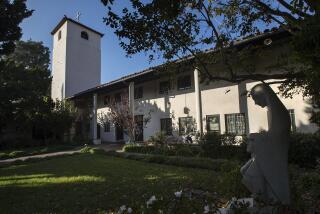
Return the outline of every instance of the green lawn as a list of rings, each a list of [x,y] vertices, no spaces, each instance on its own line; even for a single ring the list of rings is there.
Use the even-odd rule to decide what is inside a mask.
[[[174,198],[174,192],[187,187],[198,189],[204,189],[214,192],[215,184],[217,180],[217,174],[213,171],[198,169],[185,168],[163,165],[147,163],[107,156],[102,154],[81,154],[71,156],[61,157],[29,163],[0,168],[0,213],[99,213],[103,213],[111,211],[117,211],[122,204],[135,208],[142,205],[153,195],[157,197]]]

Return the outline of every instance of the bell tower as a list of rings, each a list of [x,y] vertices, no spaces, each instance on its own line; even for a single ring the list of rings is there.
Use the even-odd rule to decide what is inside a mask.
[[[51,96],[53,100],[57,99],[62,100],[66,98],[71,97],[78,93],[99,85],[101,81],[101,40],[103,34],[70,18],[65,16],[54,29],[51,33],[53,37],[52,71],[52,77]]]

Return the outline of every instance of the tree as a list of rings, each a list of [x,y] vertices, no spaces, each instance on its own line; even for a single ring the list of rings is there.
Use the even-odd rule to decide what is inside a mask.
[[[34,114],[44,108],[48,108],[46,102],[44,102],[48,95],[51,81],[49,66],[49,50],[40,42],[27,41],[27,42],[20,41],[16,43],[16,48],[14,52],[8,56],[4,57],[2,61],[5,68],[1,70],[0,77],[0,84],[1,86],[0,91],[1,97],[0,101],[1,113],[1,119],[2,123],[6,123],[9,121],[30,121]],[[22,127],[24,124],[20,123]]]
[[[8,0],[2,0],[0,3],[0,57],[4,54],[8,54],[14,51],[15,41],[19,40],[22,36],[21,29],[19,25],[24,19],[32,15],[33,10],[28,10],[25,4],[26,0],[16,0],[12,1]]]
[[[39,132],[39,127],[45,127],[46,125],[44,118],[49,117],[52,112],[54,112],[54,104],[49,96],[49,91],[51,80],[49,66],[49,49],[40,42],[26,41],[18,41],[14,52],[9,55],[2,57],[1,62],[2,68],[0,71],[0,130],[1,132],[6,129],[12,129],[16,130],[16,136],[20,134],[26,136],[35,137]],[[34,133],[36,129],[38,133]]]
[[[120,40],[120,44],[129,56],[141,52],[149,52],[149,59],[153,60],[156,54],[170,61],[190,55],[189,65],[200,68],[201,80],[224,80],[237,83],[247,80],[264,81],[270,79],[278,79],[277,83],[282,83],[280,90],[286,96],[290,96],[298,91],[302,91],[305,96],[311,96],[318,100],[320,96],[319,84],[320,78],[319,66],[320,62],[319,52],[320,42],[319,26],[320,16],[320,2],[313,0],[190,0],[177,1],[173,0],[154,0],[150,1],[134,0],[129,0],[131,6],[123,7],[120,11],[115,7],[118,2],[111,0],[102,0],[103,5],[107,6],[107,15],[103,21],[112,28]],[[239,37],[247,38],[263,31],[270,27],[275,27],[287,32],[291,40],[287,42],[290,48],[281,64],[275,65],[275,69],[281,69],[282,73],[258,73],[250,61],[262,51],[267,48],[266,45],[249,45],[241,48],[233,46],[233,40]],[[214,48],[214,54],[202,53],[204,48]],[[210,64],[218,64],[222,69],[209,70]]]
[[[116,98],[111,98],[108,100],[107,107],[108,108],[107,112],[101,112],[98,116],[98,122],[101,126],[105,126],[107,122],[108,123],[111,123],[115,125],[123,128],[125,133],[128,137],[129,138],[129,142],[135,142],[135,136],[141,134],[139,133],[141,126],[140,128],[138,124],[135,120],[134,116],[130,108],[129,99],[127,95],[128,94],[122,94],[121,99],[119,100],[114,99]],[[146,126],[149,122],[151,118],[151,112],[148,113],[148,114],[143,117],[143,127],[147,127]]]

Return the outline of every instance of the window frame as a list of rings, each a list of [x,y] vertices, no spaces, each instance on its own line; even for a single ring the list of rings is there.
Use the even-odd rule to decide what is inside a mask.
[[[192,124],[193,118],[192,116],[188,116],[186,117],[179,117],[179,135],[182,136],[180,135],[185,134],[186,130],[183,130],[182,131],[182,127],[181,120],[186,119],[190,120]],[[190,130],[190,132],[193,132],[195,130]],[[183,131],[184,133],[181,132]]]
[[[104,132],[106,133],[111,132],[111,126],[110,122],[106,122],[102,125],[104,125]]]
[[[58,33],[58,41],[60,41],[62,37],[62,34],[61,29]]]
[[[138,86],[140,87],[136,87],[134,90],[134,99],[137,100],[135,99],[139,99],[143,98],[143,86]]]
[[[178,77],[177,82],[177,90],[187,90],[192,88],[192,80],[191,75],[185,75]]]
[[[211,115],[206,115],[206,127],[207,133],[216,133],[221,134],[221,125],[220,114],[215,114]],[[210,130],[209,118],[214,118],[214,117],[218,118],[218,122],[219,126],[218,125],[218,130]]]
[[[81,38],[87,40],[89,40],[89,34],[85,31],[81,31]]]
[[[164,80],[166,81],[160,81],[159,84],[159,94],[168,94],[171,89],[171,82],[168,80]],[[164,84],[166,84],[167,87],[163,90],[161,89],[165,88],[161,85]]]
[[[168,136],[172,136],[172,130],[173,132],[172,123],[172,118],[160,118],[160,128],[161,132],[166,132],[164,133]],[[165,127],[162,126],[165,125]]]
[[[225,133],[228,134],[235,134],[233,135],[241,136],[246,135],[247,127],[245,115],[245,113],[232,113],[230,114],[225,114]],[[235,120],[234,124],[235,126],[234,128],[235,132],[231,132],[230,129],[230,127],[228,125],[228,121],[227,117],[230,116],[235,116]],[[240,127],[237,126],[237,123],[239,123],[237,120],[241,114],[242,118],[243,118],[243,133],[239,130],[236,129]]]

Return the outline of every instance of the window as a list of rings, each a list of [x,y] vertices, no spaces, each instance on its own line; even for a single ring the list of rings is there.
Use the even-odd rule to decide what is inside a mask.
[[[295,115],[294,109],[290,109],[288,110],[290,117],[291,127],[291,131],[294,132],[296,131]]]
[[[227,134],[244,135],[246,132],[245,117],[244,113],[237,113],[235,114],[226,114],[225,116],[226,132]]]
[[[159,88],[159,94],[168,94],[168,93],[170,89],[170,82],[168,81],[162,81],[161,83],[160,81]]]
[[[105,96],[104,99],[104,105],[108,105],[110,102],[110,96]]]
[[[180,117],[179,120],[179,134],[182,135],[187,134],[194,131],[193,128],[193,118],[191,117]]]
[[[135,87],[134,94],[134,99],[139,99],[143,97],[143,87],[137,87],[136,89]]]
[[[59,31],[58,36],[58,40],[60,40],[62,35],[61,31]]]
[[[136,125],[134,130],[135,132],[135,139],[136,141],[140,141],[140,142],[144,140],[144,132],[143,134],[144,128],[144,124],[143,115],[135,115],[134,117],[135,125]]]
[[[191,76],[189,75],[185,75],[187,76],[183,76],[179,77],[177,82],[178,90],[183,90],[192,88],[191,87]]]
[[[162,118],[164,119],[160,119],[161,127],[161,131],[165,133],[167,135],[172,135],[172,119],[170,118]]]
[[[89,38],[88,33],[84,31],[82,31],[81,34],[81,38],[88,40]]]
[[[104,125],[104,132],[110,132],[110,122],[105,122]]]
[[[207,116],[206,117],[206,122],[207,132],[210,133],[220,133],[220,115],[209,115]]]
[[[121,93],[117,93],[117,95],[116,93],[114,98],[116,103],[120,103],[121,101]]]

